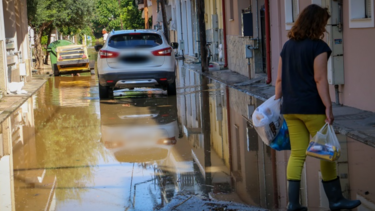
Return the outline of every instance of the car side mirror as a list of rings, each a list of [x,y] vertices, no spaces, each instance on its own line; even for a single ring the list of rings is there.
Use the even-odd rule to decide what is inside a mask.
[[[96,52],[99,52],[103,47],[103,45],[98,44],[100,45],[95,45],[95,47],[94,47]]]
[[[172,42],[171,45],[172,48],[174,49],[178,49],[179,45],[180,44],[176,42]]]

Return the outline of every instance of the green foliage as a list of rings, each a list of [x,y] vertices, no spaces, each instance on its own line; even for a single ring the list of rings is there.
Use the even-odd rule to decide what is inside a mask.
[[[123,21],[124,29],[143,29],[144,27],[144,19],[142,19],[142,12],[138,10],[138,9],[134,4],[132,0],[126,0],[128,1],[124,2],[124,6],[121,11],[121,17]]]
[[[92,0],[28,0],[27,4],[29,25],[37,31],[43,30],[47,27],[52,24],[57,27],[70,27],[79,28],[86,25],[86,20],[90,17],[93,10],[94,5]]]
[[[36,58],[35,67],[40,68],[43,61],[42,55],[43,51],[42,44],[41,44],[43,32],[52,28],[62,28],[68,32],[73,33],[77,31],[84,26],[86,26],[91,15],[93,10],[94,2],[91,0],[27,0],[27,8],[28,24],[35,32],[35,60]]]
[[[47,45],[48,39],[48,35],[44,35],[43,37],[42,35],[41,44],[43,45]]]
[[[120,16],[120,11],[119,7],[118,0],[97,0],[95,6],[96,12],[95,10],[95,15],[92,20],[92,21],[94,25],[95,29],[98,33],[102,31],[103,28],[105,28],[109,31],[113,29],[118,30],[121,26],[121,22],[119,18]]]
[[[95,6],[95,14],[92,18],[91,21],[93,25],[94,33],[98,38],[102,36],[102,29],[105,28],[109,31],[114,30],[121,30],[121,21],[122,19],[124,29],[140,29],[144,28],[144,19],[142,19],[142,11],[139,11],[137,5],[135,5],[134,0],[121,0],[119,5],[119,0],[97,0]]]

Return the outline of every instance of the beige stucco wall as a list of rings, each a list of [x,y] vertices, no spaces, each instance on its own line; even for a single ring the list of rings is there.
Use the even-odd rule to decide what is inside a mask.
[[[5,38],[14,38],[15,43],[16,47],[14,50],[16,52],[20,51],[23,60],[26,64],[26,72],[27,76],[26,79],[30,81],[32,73],[30,62],[30,55],[29,40],[28,31],[27,8],[27,0],[2,0],[3,5],[3,9],[1,19],[3,19],[4,23]],[[2,84],[1,88],[5,90],[6,74],[4,68],[6,65],[4,60],[1,65],[2,72],[0,78],[2,78]],[[18,66],[12,73],[12,81],[20,81]],[[5,46],[2,50],[4,56],[5,50]],[[5,43],[5,39],[3,42]]]
[[[371,111],[375,112],[375,95],[372,93],[375,88],[375,83],[372,83],[373,78],[375,78],[375,70],[374,72],[375,61],[373,58],[373,50],[375,47],[374,36],[375,38],[375,28],[367,28],[357,29],[349,28],[349,8],[348,1],[344,1],[343,10],[343,14],[344,28],[343,32],[344,52],[344,63],[345,85],[340,87],[340,102],[347,106],[349,106]],[[284,0],[277,1],[270,1],[271,39],[271,49],[272,73],[273,83],[274,85],[277,74],[278,61],[280,52],[284,43],[288,40],[287,35],[287,31],[285,28]],[[310,1],[299,1],[300,11],[301,11],[312,2]],[[331,93],[331,98],[335,101],[335,96],[333,91],[334,87],[330,85]]]
[[[233,8],[234,13],[233,16],[233,20],[230,20],[230,6],[229,1],[225,1],[226,23],[227,50],[228,62],[228,68],[233,71],[235,71],[245,76],[249,76],[249,72],[248,63],[245,57],[244,52],[244,46],[247,44],[251,44],[254,42],[249,39],[241,38],[241,13],[242,9],[249,7],[250,2],[245,0],[233,0]]]
[[[228,168],[230,167],[229,160],[229,147],[228,134],[227,115],[227,110],[221,102],[222,106],[221,111],[218,111],[219,107],[217,104],[216,96],[215,95],[211,95],[209,99],[210,104],[210,108],[211,138],[211,144],[213,148],[216,152],[219,157],[224,160],[225,164]],[[217,120],[217,114],[218,112],[222,112],[222,120],[220,121]],[[221,96],[222,100],[226,100],[224,96]],[[218,89],[220,89],[220,84],[216,84],[219,85]],[[217,91],[216,94],[220,94]]]
[[[157,0],[152,0],[152,6],[149,8],[152,12],[152,30],[155,24],[156,25],[158,16],[157,9]]]
[[[351,198],[355,199],[357,194],[360,195],[369,201],[372,201],[373,204],[375,204],[375,183],[373,182],[375,177],[375,170],[374,166],[375,160],[375,148],[366,145],[352,139],[348,138],[348,147],[349,169],[349,178]]]
[[[345,84],[341,90],[342,94],[340,96],[342,102],[346,105],[358,108],[375,112],[375,96],[374,92],[375,88],[375,84],[373,80],[375,77],[375,61],[374,57],[375,41],[374,39],[375,35],[375,28],[353,29],[349,29],[349,16],[348,1],[346,0],[343,5],[344,11],[344,17],[344,58]],[[375,7],[375,5],[371,6]]]
[[[241,178],[241,181],[235,181],[234,186],[236,192],[242,200],[246,203],[255,205],[259,206],[260,204],[261,197],[259,193],[260,191],[259,170],[258,163],[257,151],[248,152],[246,144],[246,123],[243,117],[243,115],[247,116],[247,105],[250,104],[250,97],[245,94],[240,92],[236,90],[231,89],[229,90],[230,102],[230,118],[231,126],[230,124],[231,136],[231,145],[232,169],[234,172],[238,172]],[[238,138],[236,132],[236,127],[238,127]],[[254,139],[250,141],[258,142],[258,140]],[[241,167],[239,169],[239,162]]]
[[[278,63],[280,55],[281,50],[283,45],[287,40],[287,32],[285,29],[285,19],[284,4],[284,0],[278,0],[276,1],[270,1],[270,22],[271,44],[271,61],[272,79],[272,83],[274,86],[277,75]]]

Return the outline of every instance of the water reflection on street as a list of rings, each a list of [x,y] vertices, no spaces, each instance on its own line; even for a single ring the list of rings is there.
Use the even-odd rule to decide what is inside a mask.
[[[10,139],[12,144],[12,153],[10,157],[2,157],[0,164],[0,210],[91,210],[153,210],[164,207],[180,191],[207,196],[214,199],[237,202],[272,209],[283,209],[286,205],[286,186],[285,171],[288,152],[276,153],[260,141],[250,122],[249,111],[261,102],[219,83],[211,82],[206,90],[201,90],[200,85],[201,75],[180,67],[178,74],[178,96],[168,96],[160,90],[152,89],[123,90],[115,93],[116,99],[99,101],[96,77],[61,77],[51,78],[41,89],[2,124],[0,132],[2,140]],[[345,194],[366,199],[369,205],[363,210],[371,210],[375,189],[372,179],[375,175],[373,168],[375,149],[341,137],[344,153],[338,167],[345,189]],[[302,197],[311,210],[324,210],[327,202],[320,199],[321,189],[319,185],[318,161],[309,158],[304,173]],[[203,131],[202,113],[209,112],[211,130]],[[202,110],[202,91],[209,91],[209,110]],[[362,177],[356,171],[367,173]],[[209,132],[211,139],[205,138]]]

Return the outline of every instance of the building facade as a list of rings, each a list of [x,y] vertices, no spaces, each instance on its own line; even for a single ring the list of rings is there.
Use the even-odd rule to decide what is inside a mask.
[[[218,63],[232,71],[249,78],[267,77],[269,84],[274,86],[277,73],[279,55],[284,44],[288,40],[287,35],[302,10],[311,4],[316,4],[327,8],[332,17],[328,22],[324,39],[331,48],[333,52],[328,64],[328,76],[332,101],[342,106],[337,111],[341,119],[345,117],[349,120],[353,114],[345,108],[357,110],[363,117],[359,120],[363,126],[375,125],[374,120],[368,117],[375,111],[375,96],[372,92],[375,88],[371,81],[375,76],[372,52],[375,42],[371,39],[375,33],[374,18],[374,0],[268,0],[205,0],[206,41],[211,42],[212,61]],[[288,202],[287,195],[286,168],[290,152],[276,152],[272,150],[261,141],[252,127],[251,118],[251,110],[262,103],[262,100],[233,89],[220,93],[228,87],[214,85],[211,90],[220,90],[210,96],[211,136],[211,147],[230,171],[231,182],[237,194],[243,202],[269,208],[285,208]],[[338,135],[343,152],[338,164],[338,174],[343,185],[344,195],[353,199],[362,199],[363,205],[359,210],[375,210],[375,196],[369,191],[375,189],[369,182],[375,173],[371,171],[370,162],[363,162],[373,160],[374,146],[346,135]],[[199,61],[199,36],[196,0],[168,0],[171,15],[169,22],[171,41],[181,43],[177,53],[185,56],[186,63]],[[319,160],[307,158],[302,179],[302,203],[310,207],[327,208],[328,204],[321,182]],[[187,93],[194,92],[198,79],[190,73],[188,67],[179,62],[179,86],[184,87],[182,95],[183,103],[179,103],[179,109],[186,111],[181,118],[187,121],[184,125],[196,124],[185,129],[187,133],[198,132],[202,125],[197,124],[200,117],[197,100]],[[229,105],[222,99],[229,99]]]
[[[29,43],[29,36],[27,14],[27,0],[2,0],[0,3],[0,90],[4,93],[9,93],[21,89],[24,83],[31,79],[31,53]]]

